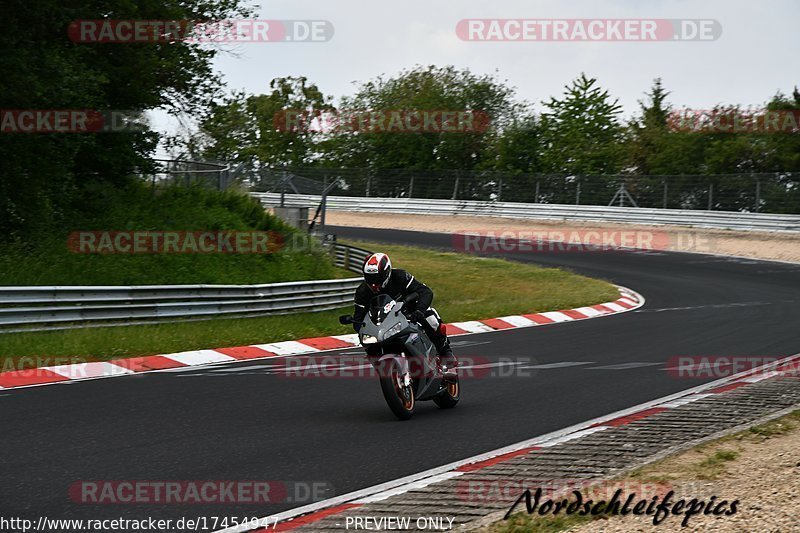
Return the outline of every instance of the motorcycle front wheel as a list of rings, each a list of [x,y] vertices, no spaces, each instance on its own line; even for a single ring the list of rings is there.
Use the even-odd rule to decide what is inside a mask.
[[[407,420],[411,418],[413,414],[415,406],[415,398],[413,389],[411,385],[405,385],[404,375],[401,373],[397,362],[393,360],[385,361],[385,365],[380,374],[381,375],[380,382],[382,391],[385,399],[389,407],[398,419],[403,420]]]

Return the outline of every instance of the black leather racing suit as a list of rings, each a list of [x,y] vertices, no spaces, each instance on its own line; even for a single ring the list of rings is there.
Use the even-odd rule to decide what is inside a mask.
[[[440,356],[444,356],[450,350],[449,341],[441,326],[442,322],[436,310],[431,307],[433,299],[433,293],[431,289],[406,271],[401,269],[392,269],[387,284],[380,290],[379,294],[386,294],[398,301],[411,293],[417,293],[418,297],[415,303],[404,309],[407,315],[416,310],[422,311],[425,317],[421,324],[429,337],[434,344]],[[376,295],[365,282],[362,282],[356,290],[354,298],[355,311],[353,315],[354,327],[357,332],[368,310],[370,301]]]

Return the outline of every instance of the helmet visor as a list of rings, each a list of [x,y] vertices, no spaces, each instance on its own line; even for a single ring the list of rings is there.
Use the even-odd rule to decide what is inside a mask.
[[[384,285],[388,278],[389,272],[388,271],[381,273],[368,273],[364,274],[364,278],[366,283],[372,291],[377,293]]]

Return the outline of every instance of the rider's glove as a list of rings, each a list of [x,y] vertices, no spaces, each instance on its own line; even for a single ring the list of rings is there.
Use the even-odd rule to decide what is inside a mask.
[[[356,333],[358,333],[363,324],[363,323],[359,321],[355,321],[353,322],[352,323],[353,329],[354,329]]]
[[[410,313],[409,318],[412,321],[422,324],[425,320],[425,315],[422,311],[418,310],[414,310],[414,311]]]

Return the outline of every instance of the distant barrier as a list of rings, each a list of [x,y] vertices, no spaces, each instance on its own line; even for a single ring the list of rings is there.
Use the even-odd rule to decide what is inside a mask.
[[[644,208],[608,206],[572,205],[456,200],[388,198],[327,196],[327,208],[336,210],[409,214],[459,215],[503,217],[525,219],[608,222],[650,225],[669,225],[723,229],[771,231],[800,231],[800,215]],[[306,206],[320,203],[320,196],[295,194],[285,194],[284,201],[286,206]],[[261,193],[253,192],[252,196],[260,200],[262,205],[270,207],[280,205],[281,195],[277,193]]]

